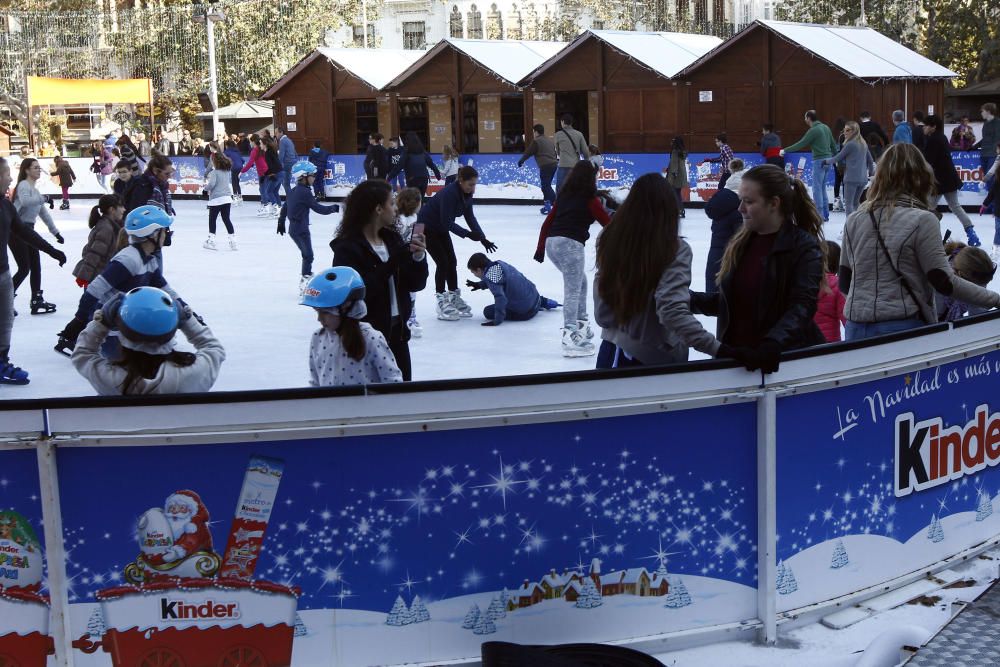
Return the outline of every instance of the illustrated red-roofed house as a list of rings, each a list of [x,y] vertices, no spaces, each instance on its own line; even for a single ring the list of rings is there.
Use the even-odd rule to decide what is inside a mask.
[[[575,580],[569,582],[564,589],[563,597],[568,602],[575,602],[579,599],[582,589],[582,582]]]
[[[602,597],[612,595],[622,594],[625,590],[624,586],[625,570],[617,570],[604,574],[600,575],[600,592]]]
[[[539,603],[545,599],[544,589],[537,583],[524,580],[523,585],[511,593],[511,599],[508,604],[508,610],[528,607]]]
[[[651,580],[648,572],[644,567],[627,569],[622,580],[624,593],[633,595],[646,596],[650,595],[650,590]]]
[[[650,589],[648,595],[655,596],[665,596],[669,591],[669,583],[667,577],[654,573],[652,576],[650,584]]]
[[[549,574],[545,575],[539,583],[544,593],[545,599],[554,599],[562,597],[566,586],[572,581],[582,581],[582,575],[578,572],[564,572],[561,574],[557,574],[555,569],[551,569]]]

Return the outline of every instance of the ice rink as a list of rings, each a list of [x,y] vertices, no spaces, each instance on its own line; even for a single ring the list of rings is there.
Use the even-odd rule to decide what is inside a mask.
[[[232,208],[239,250],[229,252],[221,223],[218,252],[201,248],[207,236],[207,211],[204,200],[174,202],[178,213],[172,245],[164,250],[165,275],[171,286],[202,315],[225,347],[227,356],[214,390],[250,390],[307,386],[309,335],[319,326],[313,310],[297,304],[299,254],[290,238],[275,235],[276,219],[255,217],[255,201]],[[424,336],[411,342],[414,380],[515,375],[593,369],[596,357],[564,358],[560,346],[561,311],[541,312],[530,322],[508,322],[499,327],[481,327],[482,309],[493,301],[489,291],[471,292],[463,287],[463,296],[474,309],[474,317],[451,323],[435,319],[433,288],[433,261],[429,259],[431,276],[426,289],[417,296],[417,312]],[[73,200],[71,210],[51,212],[67,243],[61,247],[70,259],[62,269],[49,257],[42,255],[42,286],[46,300],[57,305],[57,313],[31,316],[29,310],[30,291],[26,282],[18,291],[10,359],[31,373],[29,386],[0,386],[0,399],[85,396],[95,394],[89,384],[73,370],[68,358],[53,351],[58,333],[74,313],[82,291],[71,274],[88,234],[87,217],[96,200]],[[500,249],[492,256],[513,264],[535,283],[542,294],[562,302],[562,278],[550,261],[538,265],[532,258],[541,221],[537,205],[480,205],[475,209],[486,234]],[[704,288],[704,264],[710,240],[710,222],[701,209],[689,209],[680,229],[694,251],[693,290]],[[331,265],[332,253],[328,245],[339,222],[339,213],[329,216],[311,215],[315,271]],[[464,267],[469,255],[482,249],[478,243],[455,238],[460,284],[473,277]],[[993,218],[972,216],[980,236],[987,247],[993,239]],[[825,234],[836,241],[846,219],[843,213],[832,213]],[[965,240],[960,223],[948,212],[942,221],[942,231],[949,228],[958,239]],[[594,238],[601,228],[595,224],[588,245],[587,270],[592,279],[594,264]],[[41,221],[35,230],[54,243]],[[703,318],[704,325],[714,333],[715,319]],[[588,311],[592,310],[592,295],[588,293]]]

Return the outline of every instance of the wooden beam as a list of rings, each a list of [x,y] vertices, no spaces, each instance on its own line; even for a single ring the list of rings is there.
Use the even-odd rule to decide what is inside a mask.
[[[451,125],[452,131],[455,137],[455,150],[460,154],[464,152],[464,129],[463,125],[464,115],[464,110],[462,94],[460,67],[460,55],[457,49],[451,46],[452,54],[454,90],[452,101],[451,110]],[[477,132],[478,130],[478,114],[477,116]]]

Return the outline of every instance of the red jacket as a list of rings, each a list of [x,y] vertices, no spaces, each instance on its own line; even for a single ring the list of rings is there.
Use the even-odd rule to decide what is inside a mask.
[[[842,323],[846,323],[846,317],[844,313],[846,299],[839,289],[838,280],[836,274],[828,273],[826,277],[829,291],[821,290],[817,303],[817,308],[814,320],[827,342],[841,342],[841,332],[840,327]]]
[[[262,181],[264,177],[268,172],[264,152],[260,150],[255,146],[251,151],[249,156],[244,165],[240,173],[246,173],[252,166],[257,168],[258,181]]]

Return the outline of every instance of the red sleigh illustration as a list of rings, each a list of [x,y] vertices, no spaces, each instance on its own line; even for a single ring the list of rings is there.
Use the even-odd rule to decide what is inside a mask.
[[[0,585],[0,618],[4,619],[4,630],[8,633],[0,636],[0,667],[45,667],[48,655],[54,654],[54,646],[52,638],[48,636],[49,612],[49,599],[30,588],[5,588]]]

